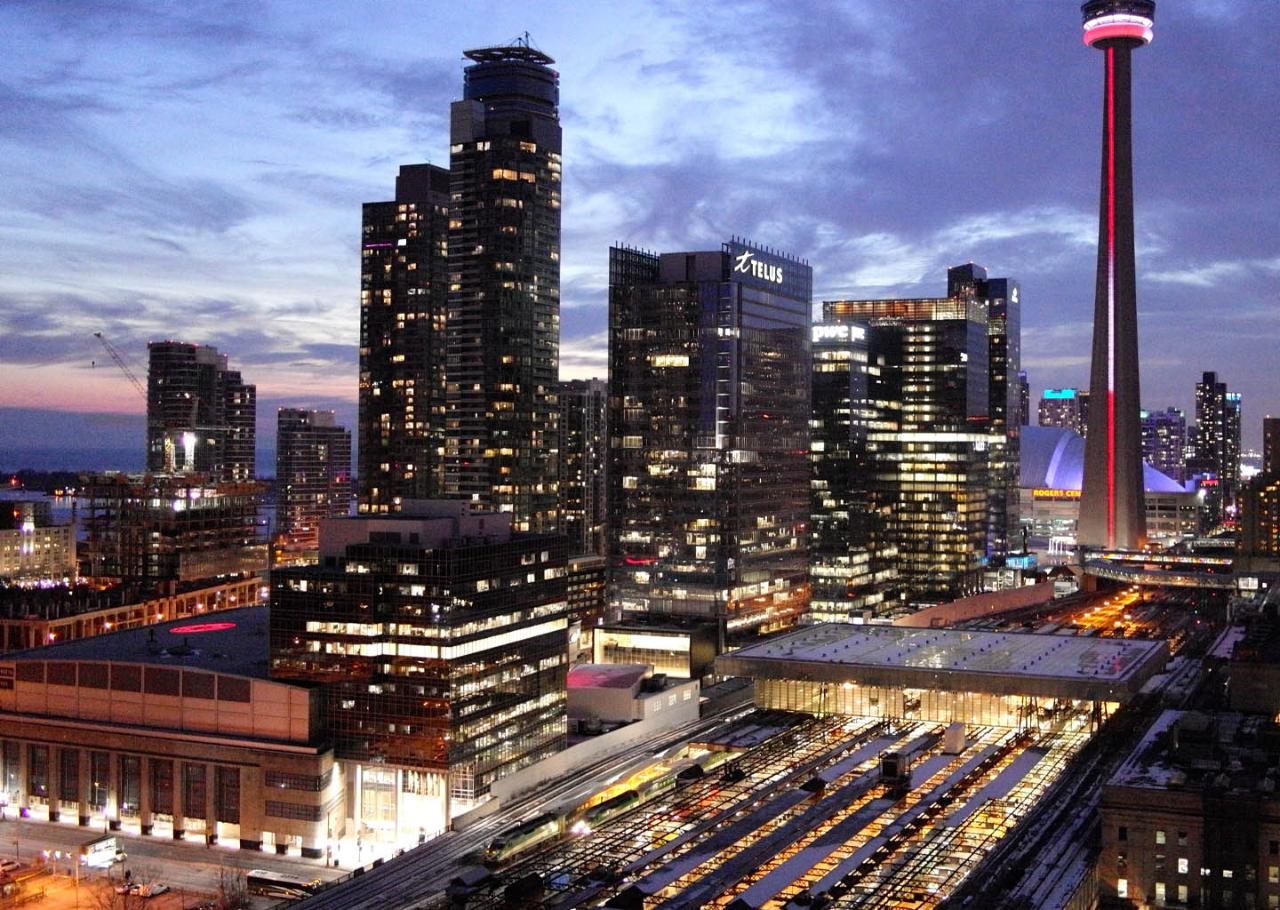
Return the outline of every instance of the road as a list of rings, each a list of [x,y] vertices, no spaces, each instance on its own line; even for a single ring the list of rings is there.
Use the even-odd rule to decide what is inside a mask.
[[[257,868],[296,873],[303,870],[317,878],[330,880],[344,874],[342,870],[325,868],[321,861],[245,851],[225,846],[206,847],[191,843],[117,833],[128,858],[125,863],[110,870],[82,869],[80,881],[82,898],[90,885],[110,875],[118,878],[127,867],[136,880],[163,880],[181,896],[185,893],[208,895],[217,890],[220,875]],[[101,826],[89,827],[14,819],[11,815],[0,823],[0,857],[15,859],[29,865],[47,851],[52,858],[57,850],[74,855],[81,844],[103,834]],[[259,899],[255,907],[270,907],[273,902]],[[61,874],[57,878],[64,885],[70,880]],[[64,862],[58,864],[65,872],[71,864]],[[163,902],[155,902],[158,910]]]

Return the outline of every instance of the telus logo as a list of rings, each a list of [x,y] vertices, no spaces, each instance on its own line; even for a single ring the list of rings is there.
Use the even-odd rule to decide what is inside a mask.
[[[749,274],[757,278],[779,284],[783,283],[783,266],[764,263],[755,258],[755,254],[750,251],[745,251],[735,258],[734,271]]]

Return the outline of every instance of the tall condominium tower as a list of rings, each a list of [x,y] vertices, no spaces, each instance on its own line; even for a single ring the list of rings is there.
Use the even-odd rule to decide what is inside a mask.
[[[568,537],[571,556],[590,554],[604,556],[606,552],[607,503],[606,470],[608,456],[607,411],[607,383],[598,379],[565,381],[559,387],[559,450],[560,454],[559,493],[562,532]]]
[[[242,381],[240,372],[229,369],[227,356],[211,346],[165,340],[149,344],[147,431],[147,470],[152,472],[201,473],[216,481],[238,482],[254,480],[256,473],[256,388]]]
[[[449,274],[447,334],[447,493],[511,514],[516,531],[554,531],[558,526],[557,461],[561,167],[561,130],[558,118],[558,74],[551,68],[552,58],[524,44],[466,51],[473,63],[464,71],[464,98],[452,105],[448,250]]]
[[[1099,237],[1090,390],[1097,400],[1090,412],[1078,537],[1082,547],[1135,548],[1146,544],[1141,442],[1136,285],[1134,247],[1131,126],[1131,52],[1151,41],[1155,0],[1088,0],[1082,5],[1085,43],[1105,53],[1105,67]]]
[[[1280,477],[1280,417],[1265,416],[1263,423],[1263,454],[1262,471],[1263,475],[1272,478]]]
[[[1070,430],[1083,437],[1087,436],[1090,394],[1088,390],[1069,388],[1045,389],[1038,407],[1038,424],[1043,427],[1053,427]]]
[[[404,500],[443,496],[445,439],[445,329],[448,284],[447,241],[449,172],[441,167],[421,164],[400,167],[394,201],[366,203],[363,207],[361,265],[361,328],[359,362],[359,510],[364,513],[396,512]]]
[[[715,627],[721,643],[791,626],[808,606],[809,465],[808,450],[811,268],[796,258],[734,240],[714,251],[656,254],[621,247],[610,250],[609,433],[610,555],[616,606],[634,616],[679,617]]]
[[[899,593],[908,603],[922,605],[951,599],[974,590],[986,552],[994,499],[989,460],[991,444],[988,304],[983,298],[968,295],[940,298],[826,301],[823,308],[823,323],[868,326],[868,358],[884,375],[882,399],[900,410],[899,421],[867,429],[872,507],[884,515],[885,543],[897,551]]]
[[[320,523],[323,519],[346,516],[351,502],[351,433],[335,423],[334,412],[282,407],[278,412],[277,434],[276,481],[278,536],[285,548],[291,550],[314,551],[318,548]]]
[[[1027,372],[1023,370],[1018,372],[1017,377],[1019,407],[1018,416],[1018,422],[1020,426],[1030,425],[1030,386]]]
[[[901,420],[901,404],[888,381],[890,371],[869,353],[875,342],[865,324],[815,323],[812,334],[812,404],[810,452],[812,492],[810,562],[811,590],[810,617],[817,621],[833,622],[861,620],[892,598],[898,555],[887,535],[888,510],[876,499],[873,485],[874,467],[867,435],[897,431]]]
[[[1143,459],[1167,476],[1181,483],[1186,479],[1186,468],[1184,456],[1187,445],[1187,429],[1185,416],[1180,409],[1169,407],[1162,411],[1141,411]]]
[[[1208,487],[1207,505],[1213,520],[1221,518],[1225,509],[1232,503],[1239,484],[1239,466],[1241,447],[1241,394],[1229,392],[1227,384],[1219,380],[1217,372],[1205,372],[1195,389],[1196,425],[1194,436],[1194,457],[1190,466],[1191,473],[1211,476],[1215,482]]]

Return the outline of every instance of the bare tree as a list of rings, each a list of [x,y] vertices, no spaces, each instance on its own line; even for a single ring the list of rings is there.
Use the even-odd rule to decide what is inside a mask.
[[[235,867],[219,866],[217,889],[217,903],[220,910],[236,910],[248,906],[249,896],[246,874],[242,868]]]

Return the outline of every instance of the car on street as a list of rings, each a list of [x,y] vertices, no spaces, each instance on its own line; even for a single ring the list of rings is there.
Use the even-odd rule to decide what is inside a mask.
[[[170,890],[168,884],[161,882],[151,882],[140,886],[136,893],[143,898],[148,898],[157,896]]]
[[[8,873],[18,870],[22,865],[14,859],[2,858],[0,861],[0,873]]]

